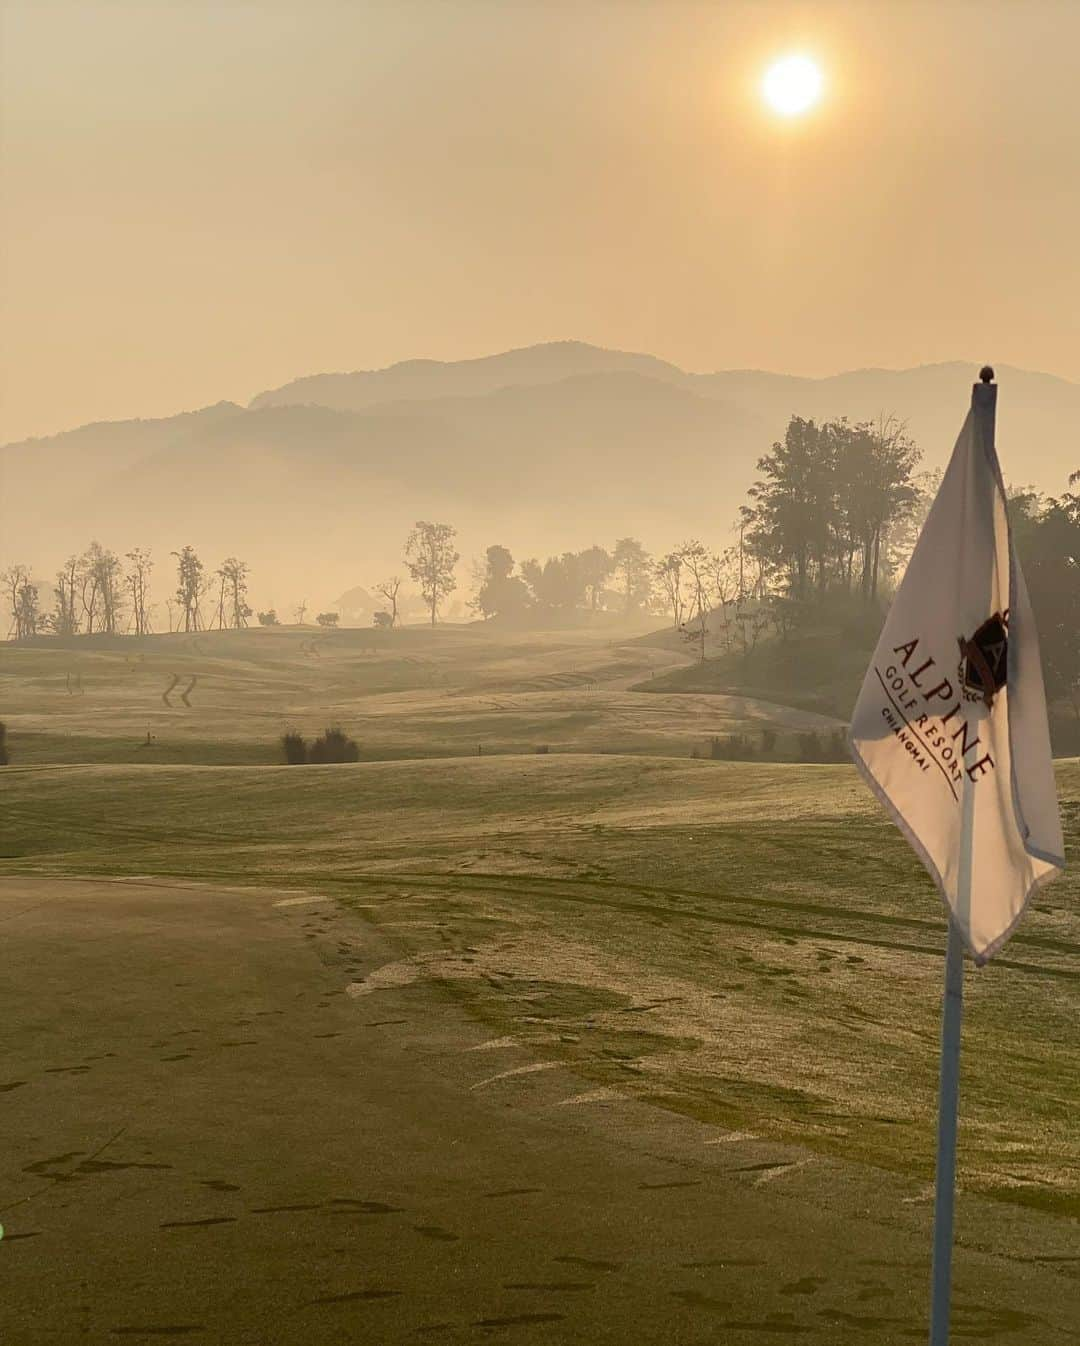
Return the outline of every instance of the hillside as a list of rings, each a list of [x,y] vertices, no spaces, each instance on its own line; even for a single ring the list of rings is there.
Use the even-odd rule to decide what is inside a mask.
[[[462,362],[412,361],[380,371],[312,376],[255,397],[247,409],[228,403],[161,420],[104,423],[0,448],[0,566],[21,560],[45,580],[63,558],[95,537],[120,552],[134,545],[151,546],[159,558],[189,541],[214,565],[229,552],[243,556],[252,566],[257,604],[284,607],[303,597],[317,604],[400,566],[400,546],[415,518],[444,518],[456,524],[465,561],[498,540],[520,557],[557,552],[634,533],[655,550],[696,534],[723,543],[757,464],[792,414],[864,418],[888,411],[907,419],[930,467],[944,462],[962,415],[975,365],[951,364],[900,371],[863,370],[818,380],[746,371],[691,375],[653,357],[564,342]],[[1007,470],[1016,482],[1058,492],[1080,458],[1080,384],[1003,367],[999,436]]]
[[[712,737],[774,729],[787,747],[798,732],[831,730],[833,722],[802,710],[747,696],[640,695],[631,685],[657,680],[686,660],[685,652],[642,647],[631,625],[576,631],[516,632],[481,623],[466,626],[408,627],[390,631],[278,627],[137,637],[48,638],[24,644],[0,643],[0,683],[11,758],[16,765],[76,762],[163,764],[271,764],[281,762],[279,735],[290,728],[312,737],[334,722],[358,740],[364,760],[543,752],[646,753],[683,758],[706,751]]]
[[[384,401],[410,400],[483,395],[506,387],[538,385],[593,373],[629,372],[666,382],[682,383],[687,375],[675,366],[649,355],[607,350],[576,341],[562,341],[524,348],[476,359],[445,362],[430,360],[408,360],[380,370],[305,376],[257,395],[249,405],[254,409],[269,406],[314,404],[356,411]]]

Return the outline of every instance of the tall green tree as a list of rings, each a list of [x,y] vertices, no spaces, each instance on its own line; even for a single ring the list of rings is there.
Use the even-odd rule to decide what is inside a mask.
[[[529,605],[529,590],[524,580],[513,574],[515,563],[513,556],[506,547],[496,544],[486,549],[484,562],[479,574],[479,584],[470,605],[486,619],[495,616],[509,616],[519,614]]]
[[[565,611],[572,610],[582,605],[585,599],[586,585],[580,554],[568,552],[556,557],[550,557],[542,564],[534,557],[522,563],[521,572],[530,590],[534,604],[541,609]]]
[[[590,611],[596,612],[600,604],[606,580],[610,577],[614,568],[613,557],[604,549],[596,544],[577,554],[579,571]]]
[[[454,546],[456,531],[450,524],[417,521],[406,542],[405,561],[413,580],[419,587],[423,598],[429,609],[431,625],[435,625],[440,604],[457,588],[455,569],[460,557]]]
[[[813,421],[792,416],[782,442],[775,442],[770,452],[757,461],[761,476],[748,492],[752,501],[749,543],[785,575],[788,592],[797,599],[808,599],[813,588],[825,588],[827,559],[835,515],[835,487],[832,437]]]
[[[1070,491],[1044,501],[1032,492],[1016,494],[1009,502],[1010,521],[1017,553],[1032,602],[1049,699],[1067,701],[1080,721],[1080,495]],[[1080,472],[1070,477],[1070,487],[1080,481]]]
[[[617,577],[627,613],[639,611],[647,605],[652,592],[653,580],[651,557],[639,540],[632,537],[624,537],[616,541],[613,553],[613,571]]]
[[[889,534],[915,505],[920,495],[912,478],[920,454],[897,418],[884,416],[878,422],[853,425],[844,420],[822,424],[792,416],[783,440],[757,463],[761,475],[749,491],[751,503],[743,512],[745,550],[782,579],[786,595],[799,602],[821,597],[829,587],[852,591],[856,583],[866,602],[876,600],[889,560]]]
[[[865,601],[877,600],[886,555],[885,546],[889,532],[916,504],[920,495],[912,478],[921,454],[907,435],[903,424],[894,417],[882,417],[877,422],[850,427],[844,422],[828,427],[834,442],[833,456],[837,505],[836,528],[843,541],[841,560],[846,549],[846,587],[852,587],[852,555],[857,548],[860,556],[860,590]]]

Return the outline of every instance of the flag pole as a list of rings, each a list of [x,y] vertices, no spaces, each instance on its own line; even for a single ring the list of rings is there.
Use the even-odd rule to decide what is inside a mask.
[[[929,1346],[948,1346],[950,1313],[961,1034],[963,998],[964,944],[957,920],[950,913],[946,950],[941,1045]],[[975,787],[966,769],[962,777],[961,818],[955,915],[966,922],[971,911],[974,803]],[[981,442],[993,447],[995,434],[995,395],[988,390],[995,373],[989,365],[980,370],[981,388],[976,384],[971,402]]]
[[[950,1309],[961,1033],[962,1022],[964,945],[956,921],[950,917],[948,924],[942,1023],[932,1268],[930,1346],[948,1346]],[[962,795],[962,819],[957,900],[960,910],[970,909],[973,805],[974,788],[965,771]]]

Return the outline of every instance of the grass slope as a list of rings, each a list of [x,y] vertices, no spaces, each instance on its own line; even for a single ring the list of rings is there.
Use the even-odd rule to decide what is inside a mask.
[[[629,689],[683,662],[683,651],[654,650],[591,631],[516,633],[480,626],[403,629],[392,632],[276,628],[115,639],[97,638],[0,645],[0,718],[8,724],[14,763],[271,764],[280,760],[278,737],[289,727],[311,736],[336,722],[357,739],[366,760],[531,751],[539,748],[687,756],[715,734],[746,732],[771,724],[791,732],[825,725],[815,716],[745,697],[646,696]]]
[[[922,1178],[931,1179],[944,922],[937,897],[913,856],[847,767],[758,765],[568,754],[290,768],[159,766],[12,767],[3,774],[5,822],[0,872],[142,875],[323,890],[360,909],[396,944],[400,960],[384,974],[394,980],[437,979],[483,1020],[596,1082],[701,1118]],[[960,1181],[964,1188],[1055,1214],[1080,1215],[1080,1050],[1075,1029],[1080,1000],[1080,934],[1076,878],[1071,874],[1048,889],[1000,959],[967,980]],[[1071,843],[1080,817],[1080,765],[1059,765],[1059,783]]]

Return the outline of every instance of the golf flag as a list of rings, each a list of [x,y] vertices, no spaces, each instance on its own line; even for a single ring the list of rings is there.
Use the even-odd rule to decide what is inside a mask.
[[[993,956],[1013,932],[1033,891],[1064,868],[1063,843],[1054,782],[1038,642],[1031,605],[1011,541],[1004,488],[994,442],[997,386],[987,382],[974,385],[971,408],[887,619],[857,701],[848,737],[854,760],[935,881],[970,952],[980,965]]]

